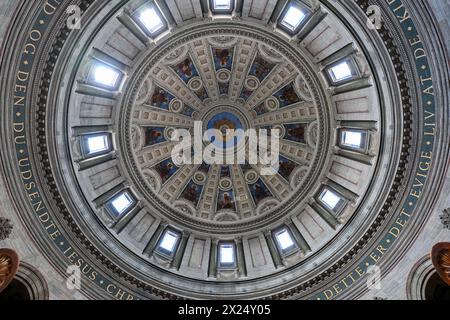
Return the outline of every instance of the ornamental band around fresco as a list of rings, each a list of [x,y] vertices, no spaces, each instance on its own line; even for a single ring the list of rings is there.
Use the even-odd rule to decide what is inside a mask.
[[[342,299],[439,299],[448,297],[448,281],[445,277],[448,246],[448,208],[449,104],[448,27],[445,23],[450,5],[436,1],[380,0],[374,1],[270,0],[252,1],[78,0],[70,2],[47,0],[40,2],[4,1],[5,26],[0,25],[1,61],[1,167],[0,242],[11,250],[3,258],[1,295],[30,296],[18,283],[43,291],[30,295],[60,299],[279,299],[327,300]]]

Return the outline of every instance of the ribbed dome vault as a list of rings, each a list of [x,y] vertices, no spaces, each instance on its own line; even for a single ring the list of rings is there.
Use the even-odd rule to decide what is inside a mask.
[[[86,280],[85,294],[92,297],[169,298],[286,298],[327,299],[360,296],[366,289],[362,280],[372,265],[389,269],[426,220],[433,193],[424,186],[439,186],[444,166],[430,167],[434,157],[444,157],[445,140],[436,139],[446,131],[426,131],[443,124],[436,122],[436,101],[445,102],[447,97],[436,94],[446,78],[412,47],[411,33],[423,33],[424,27],[412,19],[406,28],[386,0],[378,5],[386,20],[378,30],[367,18],[370,13],[369,1],[260,0],[212,1],[145,0],[73,1],[82,18],[80,26],[66,23],[71,8],[55,0],[44,6],[25,4],[26,15],[37,27],[18,36],[26,51],[5,50],[5,56],[21,58],[21,72],[11,66],[2,71],[6,80],[27,82],[27,110],[10,109],[14,121],[8,134],[21,141],[18,123],[23,123],[24,145],[9,145],[7,157],[30,167],[31,181],[11,164],[10,171],[22,177],[22,184],[11,183],[18,204],[38,214],[23,218],[41,247],[52,253],[58,270],[64,273],[67,263],[81,266]],[[250,161],[264,151],[251,149],[250,136],[230,136],[229,129],[268,133],[268,141],[279,136],[279,159],[276,170],[268,175],[263,164]],[[195,156],[216,143],[231,158],[243,153],[242,162],[211,162]],[[180,131],[191,136],[201,135],[200,142],[185,149],[193,161],[174,156]],[[17,109],[22,96],[1,93]],[[409,3],[402,7],[416,13],[417,5]],[[220,136],[211,139],[209,129],[216,129]],[[414,208],[421,208],[422,215],[413,215]]]

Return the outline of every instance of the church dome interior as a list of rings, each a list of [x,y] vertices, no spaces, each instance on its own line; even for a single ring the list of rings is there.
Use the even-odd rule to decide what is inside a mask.
[[[0,300],[428,300],[448,300],[449,295],[450,135],[449,3],[445,1],[289,0],[114,0],[28,1],[10,0],[0,3],[1,144],[0,207]]]

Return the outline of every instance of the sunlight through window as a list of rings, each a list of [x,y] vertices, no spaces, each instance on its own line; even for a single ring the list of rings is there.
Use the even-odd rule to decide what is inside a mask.
[[[179,239],[179,235],[178,235],[173,232],[168,230],[169,231],[166,231],[160,243],[159,247],[170,254],[174,254],[175,248]]]
[[[285,229],[280,232],[275,235],[277,236],[275,236],[279,246],[282,251],[285,251],[295,246],[295,244],[288,230]]]
[[[221,244],[219,248],[219,262],[221,266],[223,266],[234,265],[235,261],[235,248],[233,244]]]
[[[124,213],[132,206],[134,202],[130,195],[126,192],[123,192],[117,196],[111,201],[111,205],[117,214],[118,215],[120,215]]]
[[[323,193],[321,197],[321,201],[329,208],[332,210],[335,210],[342,199],[334,192],[328,189],[326,189],[324,193]]]
[[[362,132],[346,131],[344,131],[343,134],[343,144],[347,146],[358,148],[361,148],[362,146],[363,135]]]
[[[291,5],[284,16],[282,21],[282,25],[286,27],[293,32],[298,28],[304,19],[305,19],[306,15],[299,7],[295,5]]]
[[[157,11],[155,7],[151,6],[152,7],[147,7],[141,11],[138,15],[138,19],[147,30],[150,34],[154,34],[160,31],[165,25],[160,15]]]
[[[94,154],[106,151],[109,149],[109,142],[108,135],[104,134],[101,135],[91,136],[90,135],[87,139],[87,148],[88,154]]]
[[[335,82],[346,80],[352,77],[353,73],[351,67],[347,61],[345,61],[331,68],[331,72]]]
[[[92,75],[92,79],[95,83],[111,88],[115,88],[117,85],[118,80],[120,75],[119,71],[111,67],[102,64],[98,64],[93,68]]]
[[[217,10],[230,10],[231,8],[231,0],[214,0],[214,9]]]

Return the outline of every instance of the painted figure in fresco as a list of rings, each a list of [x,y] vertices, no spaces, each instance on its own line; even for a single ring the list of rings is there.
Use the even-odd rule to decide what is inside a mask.
[[[168,98],[164,90],[157,88],[153,94],[152,99],[152,105],[157,107],[160,108],[165,105],[169,102]]]
[[[274,65],[266,61],[260,57],[257,57],[255,60],[253,65],[251,69],[251,74],[255,76],[261,81],[263,81],[271,71],[273,69]]]
[[[255,109],[256,113],[259,115],[260,115],[264,114],[268,112],[264,105],[265,104],[259,104]]]
[[[228,192],[225,192],[221,194],[221,198],[219,200],[218,206],[219,210],[232,209],[234,208],[232,195]]]
[[[244,88],[241,93],[240,98],[244,99],[245,100],[246,100],[252,95],[253,91],[249,90]]]
[[[194,111],[194,109],[190,107],[185,105],[182,110],[181,114],[188,116],[192,116],[192,115]]]
[[[192,202],[196,205],[197,205],[198,200],[201,190],[200,186],[194,183],[190,183],[183,193],[183,198],[184,198]]]
[[[171,161],[166,161],[161,163],[155,168],[159,174],[163,183],[165,182],[170,178],[172,174],[176,172],[177,168]]]
[[[299,100],[298,96],[292,86],[289,86],[285,88],[280,96],[280,98],[285,104],[283,105],[292,104],[298,102]]]
[[[191,78],[193,75],[192,65],[191,61],[187,58],[182,62],[177,65],[177,67],[181,73],[187,77],[187,78]]]
[[[210,168],[210,165],[205,163],[206,162],[202,162],[201,166],[199,167],[199,171],[201,171],[205,173],[208,173]]]
[[[203,87],[202,87],[197,91],[196,92],[197,95],[202,101],[208,98],[208,94],[205,88]]]
[[[229,93],[229,84],[228,82],[226,83],[219,83],[219,91],[221,95],[225,95]]]
[[[220,66],[225,68],[226,67],[227,67],[230,56],[230,51],[227,49],[216,49],[216,55],[219,61]]]
[[[146,131],[146,136],[145,134],[146,140],[146,146],[156,144],[163,141],[164,140],[163,135],[163,131],[162,133],[161,129],[152,128],[148,128]]]
[[[270,195],[268,191],[260,180],[259,179],[256,183],[250,186],[250,190],[254,200],[255,204],[257,205],[263,200],[268,197],[270,197]]]
[[[220,177],[222,178],[225,177],[230,177],[230,170],[228,166],[222,166],[221,169]]]
[[[160,167],[160,174],[161,178],[163,178],[167,177],[170,173],[174,166],[172,163],[166,163],[166,164]]]

